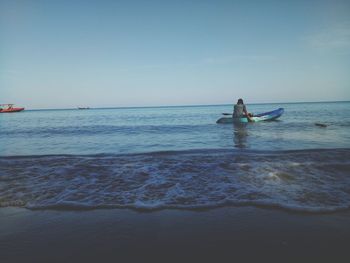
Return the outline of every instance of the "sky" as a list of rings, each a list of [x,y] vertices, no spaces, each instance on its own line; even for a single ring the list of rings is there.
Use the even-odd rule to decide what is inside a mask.
[[[215,1],[197,0],[159,1],[122,1],[92,0],[80,1],[0,0],[0,103],[11,103],[31,109],[50,108],[73,108],[79,106],[103,107],[189,105],[228,104],[242,98],[248,103],[323,101],[339,101],[350,100],[350,1],[325,0],[311,1]]]

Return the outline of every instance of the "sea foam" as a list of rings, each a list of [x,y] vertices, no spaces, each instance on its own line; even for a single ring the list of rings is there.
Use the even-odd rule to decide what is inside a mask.
[[[168,209],[197,209],[240,205],[270,207],[286,209],[293,211],[326,212],[350,209],[350,149],[325,149],[286,151],[211,150],[204,150],[156,152],[135,154],[71,155],[21,156],[0,157],[0,206],[18,206],[33,209],[86,209],[109,208],[127,208],[143,210]]]

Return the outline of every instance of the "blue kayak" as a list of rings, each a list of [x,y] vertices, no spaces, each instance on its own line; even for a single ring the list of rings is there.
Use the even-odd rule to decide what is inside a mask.
[[[252,122],[269,121],[274,120],[278,118],[284,113],[284,109],[282,108],[280,108],[272,111],[254,115],[252,118],[251,116]],[[240,118],[227,117],[223,117],[219,119],[218,119],[216,123],[222,124],[238,122],[241,123],[245,123],[250,122],[246,117]]]

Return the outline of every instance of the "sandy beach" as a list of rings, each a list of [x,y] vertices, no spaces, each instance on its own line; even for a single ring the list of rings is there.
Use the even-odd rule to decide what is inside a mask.
[[[316,214],[294,213],[281,210],[250,207],[227,207],[201,211],[165,210],[149,212],[142,212],[125,209],[103,209],[83,211],[68,211],[46,210],[33,211],[22,208],[0,208],[0,262],[105,262],[200,262],[207,261],[216,262],[255,261],[334,262],[347,262],[350,239],[350,211],[327,214]]]

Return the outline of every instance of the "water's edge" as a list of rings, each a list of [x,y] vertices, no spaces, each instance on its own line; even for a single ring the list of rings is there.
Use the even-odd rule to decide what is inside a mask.
[[[350,208],[350,175],[350,149],[327,149],[272,151],[232,150],[215,149],[180,151],[166,151],[132,154],[66,155],[23,156],[0,157],[0,206],[15,206],[36,209],[80,210],[89,209],[125,208],[143,211],[151,211],[163,209],[188,209],[192,210],[209,209],[225,206],[251,206],[275,208],[299,212],[321,213],[345,210]]]

